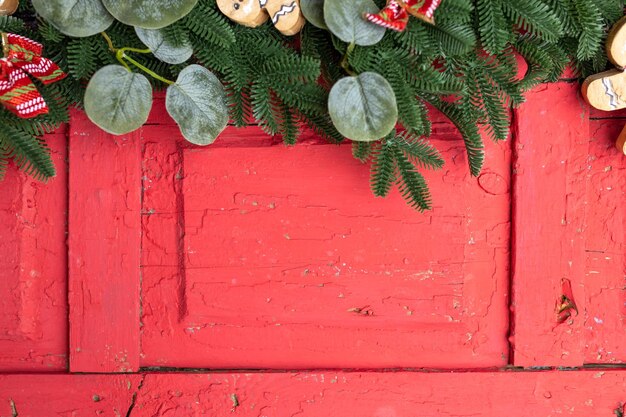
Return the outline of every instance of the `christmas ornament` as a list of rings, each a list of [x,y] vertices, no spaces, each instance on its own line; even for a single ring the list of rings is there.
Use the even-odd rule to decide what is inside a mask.
[[[274,26],[283,34],[289,36],[293,35],[299,32],[306,22],[300,8],[299,0],[217,0],[217,4],[222,13],[232,20],[245,26],[252,27],[256,27],[264,23],[270,18]]]
[[[365,13],[364,18],[373,23],[386,28],[400,32],[404,31],[408,23],[409,15],[411,15],[429,23],[434,24],[434,13],[442,0],[388,0],[386,6],[379,12],[375,14],[371,13]]]
[[[582,94],[588,104],[597,109],[605,111],[612,111],[626,108],[626,17],[622,17],[611,29],[608,36],[606,44],[606,52],[610,61],[619,68],[610,70],[589,76],[584,82],[582,88]],[[616,141],[616,147],[622,152],[626,154],[625,142],[626,140],[626,126]]]
[[[29,73],[46,85],[62,79],[66,76],[53,61],[41,56],[43,46],[38,43],[19,35],[7,33],[2,33],[4,58],[0,59],[0,101],[7,109],[21,118],[31,118],[48,112],[48,108],[44,100],[28,76]]]
[[[17,9],[19,5],[19,0],[0,0],[0,16],[8,16],[14,14]]]

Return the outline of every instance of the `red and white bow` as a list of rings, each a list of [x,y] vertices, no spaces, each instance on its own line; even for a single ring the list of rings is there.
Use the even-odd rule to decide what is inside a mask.
[[[43,48],[41,44],[19,35],[7,33],[2,33],[2,37],[4,57],[0,59],[0,102],[11,112],[22,118],[31,118],[48,112],[48,107],[28,74],[38,79],[44,84],[49,84],[63,79],[66,75],[52,60],[41,56]]]
[[[408,23],[409,15],[412,15],[425,21],[432,24],[434,23],[434,14],[442,0],[388,0],[386,5],[379,13],[367,13],[364,15],[365,19],[373,23],[386,28],[401,32],[405,29]]]

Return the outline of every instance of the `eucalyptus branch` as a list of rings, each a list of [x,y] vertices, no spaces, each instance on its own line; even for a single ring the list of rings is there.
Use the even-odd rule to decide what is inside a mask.
[[[340,62],[340,66],[343,68],[346,73],[352,76],[356,76],[357,75],[351,68],[349,64],[349,57],[355,48],[355,43],[350,43],[347,48],[345,53],[342,58]]]
[[[126,55],[122,52],[122,58],[125,59],[133,65],[154,78],[167,84],[170,85],[174,84],[174,81],[169,80],[159,75],[138,62],[132,58],[130,56]],[[121,52],[121,50],[117,52]]]
[[[143,54],[151,53],[151,49],[141,49],[129,47],[115,48],[115,47],[110,37],[105,32],[101,32],[101,34],[108,44],[109,50],[115,54],[117,60],[130,72],[133,72],[126,61],[127,61],[137,68],[154,78],[168,85],[174,84],[174,81],[169,80],[161,76],[143,65],[128,55],[126,52],[131,52]]]

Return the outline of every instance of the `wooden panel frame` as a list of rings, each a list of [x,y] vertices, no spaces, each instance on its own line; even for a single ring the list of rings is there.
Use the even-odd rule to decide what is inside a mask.
[[[449,165],[447,171],[426,172],[427,178],[434,185],[436,207],[433,213],[419,214],[407,208],[397,194],[386,200],[375,200],[368,191],[368,170],[349,156],[349,147],[332,147],[305,133],[304,141],[308,148],[286,149],[251,126],[244,130],[227,128],[217,143],[206,149],[191,149],[181,140],[177,127],[161,123],[144,127],[143,220],[142,367],[239,369],[378,368],[392,367],[477,368],[505,366],[508,362],[508,294],[510,215],[509,196],[510,142],[497,144],[486,142],[489,150],[485,172],[476,180],[468,175],[463,143],[456,129],[439,114],[433,127],[438,147],[444,149]],[[249,168],[250,152],[255,152],[255,161],[264,166],[280,157],[301,161],[304,155],[338,161],[326,167],[329,176],[342,177],[333,186],[363,195],[372,210],[358,211],[357,215],[383,218],[387,215],[398,221],[435,223],[442,226],[441,232],[463,248],[463,258],[449,268],[459,267],[469,279],[463,289],[468,303],[461,302],[446,324],[443,307],[420,328],[418,314],[397,328],[386,322],[400,314],[407,318],[408,312],[399,308],[394,312],[382,302],[384,290],[373,291],[375,317],[359,316],[348,309],[370,303],[347,304],[338,299],[332,306],[338,318],[329,325],[290,320],[267,326],[251,321],[249,303],[241,304],[241,323],[214,324],[215,319],[191,318],[185,296],[190,275],[186,271],[190,256],[185,255],[190,236],[201,222],[199,211],[192,209],[187,219],[183,214],[188,209],[185,194],[199,187],[186,185],[187,156],[213,155],[206,161],[232,160],[237,173]],[[238,201],[222,201],[224,213],[271,212],[273,197],[253,194],[264,193],[261,186],[241,193]],[[441,191],[453,188],[458,198],[452,208],[443,202],[448,195]],[[404,305],[428,301],[417,295],[405,295]],[[441,250],[442,245],[436,245],[433,252],[445,259],[453,252]],[[321,209],[319,201],[303,202],[303,206]],[[214,174],[228,182],[226,170]],[[216,194],[230,195],[234,190],[225,188]],[[191,273],[197,273],[197,266],[191,263]],[[229,219],[234,226],[239,220],[233,217]],[[242,348],[246,340],[250,344],[248,349]],[[467,206],[468,199],[476,204]],[[332,282],[325,286],[332,290]],[[281,149],[270,149],[278,144]],[[486,277],[495,277],[490,283]]]

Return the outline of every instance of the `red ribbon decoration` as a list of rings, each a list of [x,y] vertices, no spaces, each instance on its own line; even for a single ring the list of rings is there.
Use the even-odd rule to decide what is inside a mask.
[[[41,56],[43,48],[41,44],[19,35],[7,33],[2,33],[2,37],[4,57],[0,59],[0,102],[11,112],[22,118],[31,118],[48,112],[48,107],[32,81],[28,76],[29,74],[38,79],[44,84],[49,84],[65,78],[66,74],[51,60]]]
[[[365,13],[364,18],[373,23],[386,28],[400,32],[405,30],[408,23],[409,14],[421,19],[429,23],[434,24],[434,13],[442,0],[388,0],[386,6],[378,13]]]

